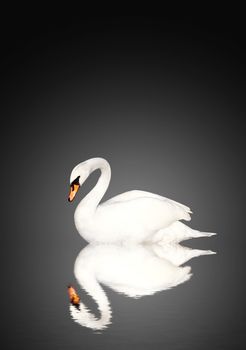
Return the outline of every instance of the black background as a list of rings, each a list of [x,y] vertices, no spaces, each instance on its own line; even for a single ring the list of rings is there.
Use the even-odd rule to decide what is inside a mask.
[[[1,142],[2,208],[3,218],[1,232],[2,288],[2,339],[7,338],[6,349],[102,349],[208,349],[242,349],[244,344],[245,314],[244,252],[245,248],[244,207],[245,177],[244,171],[245,119],[245,50],[244,21],[238,14],[199,18],[191,16],[181,18],[131,16],[99,17],[82,15],[71,21],[50,21],[17,15],[8,17],[1,30],[2,70],[2,135]],[[66,285],[71,282],[77,287],[73,274],[73,264],[78,253],[86,244],[76,231],[73,220],[74,205],[67,202],[70,171],[78,162],[97,156],[104,157],[110,162],[112,169],[112,180],[104,199],[131,189],[143,189],[172,198],[190,206],[194,213],[190,225],[201,230],[219,232],[218,237],[189,241],[186,245],[219,251],[216,256],[202,257],[190,261],[194,275],[189,282],[172,290],[136,300],[119,295],[106,288],[113,311],[113,324],[101,334],[95,334],[90,330],[77,326],[69,317]],[[82,196],[95,184],[98,174],[93,174],[81,191]],[[86,304],[97,314],[96,307],[87,295],[81,291],[80,295]]]

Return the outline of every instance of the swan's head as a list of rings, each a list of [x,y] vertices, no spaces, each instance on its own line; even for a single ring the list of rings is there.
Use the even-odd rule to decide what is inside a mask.
[[[85,181],[89,175],[90,173],[90,169],[89,165],[87,161],[84,162],[79,164],[72,170],[70,178],[70,191],[68,199],[69,202],[73,201],[79,189]]]

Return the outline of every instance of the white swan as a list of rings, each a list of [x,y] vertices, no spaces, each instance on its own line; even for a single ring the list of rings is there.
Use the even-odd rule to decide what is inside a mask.
[[[136,190],[131,191],[118,195],[103,203],[99,204],[108,187],[111,176],[111,171],[109,163],[104,158],[92,158],[77,165],[72,171],[70,178],[70,188],[69,201],[71,202],[82,185],[90,174],[97,169],[101,169],[101,175],[96,185],[77,206],[74,217],[76,227],[81,236],[89,242],[112,243],[120,243],[125,242],[138,243],[150,241],[160,241],[171,232],[172,236],[177,235],[177,239],[184,230],[189,238],[201,236],[210,236],[214,233],[205,233],[194,230],[179,222],[179,220],[191,220],[190,216],[191,210],[186,206],[170,199],[148,192]]]
[[[182,283],[190,279],[191,275],[189,266],[181,267],[179,266],[195,256],[213,254],[215,253],[210,251],[187,248],[175,243],[170,243],[163,247],[157,244],[134,245],[128,246],[105,244],[98,245],[90,244],[81,251],[76,260],[74,270],[75,276],[80,286],[93,298],[97,305],[100,313],[99,319],[95,317],[80,300],[73,287],[69,286],[70,303],[70,312],[73,320],[83,326],[98,330],[103,329],[111,323],[111,316],[112,312],[108,298],[100,283],[109,287],[115,291],[124,295],[135,298],[153,294],[159,291],[169,289]]]

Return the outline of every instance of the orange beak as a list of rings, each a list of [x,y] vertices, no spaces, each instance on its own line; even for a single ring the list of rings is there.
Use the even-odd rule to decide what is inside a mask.
[[[72,202],[75,197],[75,196],[79,189],[80,185],[78,184],[72,184],[70,187],[70,191],[68,199],[69,202]]]
[[[80,299],[77,293],[73,287],[72,286],[68,286],[68,291],[69,297],[71,304],[73,304],[75,306],[79,306],[80,300]]]

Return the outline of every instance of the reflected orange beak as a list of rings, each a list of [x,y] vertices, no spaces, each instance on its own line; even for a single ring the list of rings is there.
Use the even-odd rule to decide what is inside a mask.
[[[68,286],[68,291],[69,297],[71,304],[73,304],[75,306],[79,306],[80,300],[80,299],[77,293],[73,287],[72,286]]]
[[[68,199],[69,202],[72,202],[75,197],[76,193],[78,192],[80,185],[78,184],[74,184],[70,186],[70,191]]]

